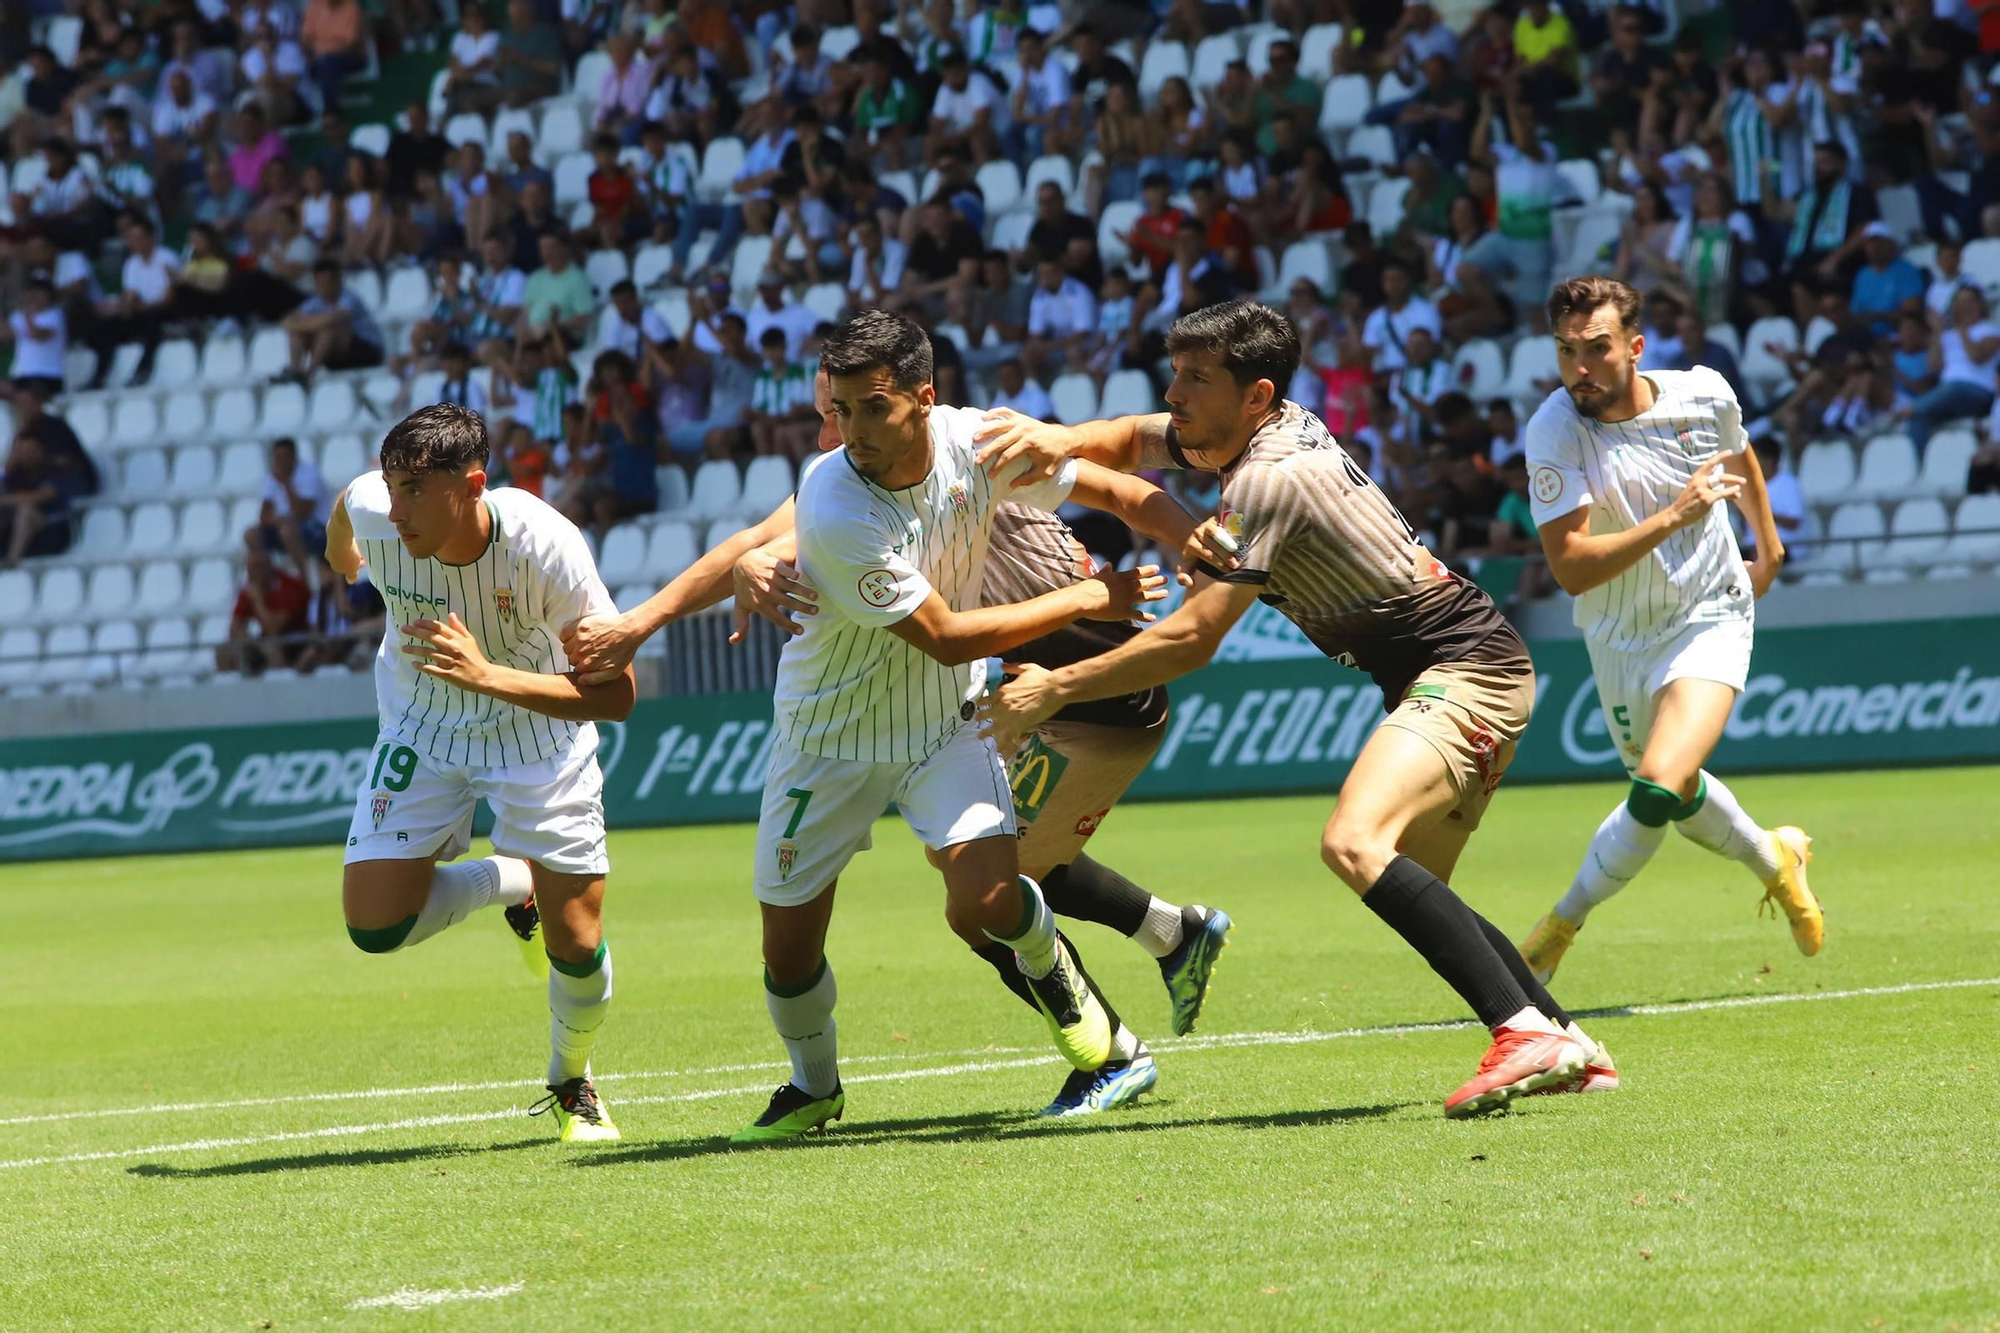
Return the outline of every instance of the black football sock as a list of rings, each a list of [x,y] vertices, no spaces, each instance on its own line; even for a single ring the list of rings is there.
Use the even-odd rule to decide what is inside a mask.
[[[1071,863],[1056,868],[1040,879],[1044,898],[1052,911],[1064,917],[1104,925],[1130,938],[1144,925],[1154,896],[1119,873],[1080,853]]]
[[[1531,1004],[1527,995],[1484,934],[1479,917],[1446,884],[1406,856],[1397,855],[1363,897],[1363,903],[1408,942],[1465,1001],[1483,1024],[1492,1029]]]
[[[1559,1026],[1567,1028],[1571,1022],[1570,1017],[1556,1002],[1543,984],[1537,980],[1516,946],[1496,926],[1475,912],[1475,916],[1489,944],[1505,963],[1531,1004]]]

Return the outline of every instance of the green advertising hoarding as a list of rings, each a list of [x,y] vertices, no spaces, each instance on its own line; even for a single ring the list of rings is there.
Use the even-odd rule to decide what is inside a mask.
[[[298,724],[0,741],[0,860],[340,842],[371,759],[372,718]],[[1759,636],[1752,675],[1711,766],[1722,772],[2000,761],[2000,618],[1770,631]],[[1317,656],[1295,656],[1280,636],[1244,660],[1213,665],[1177,683],[1167,737],[1133,795],[1148,798],[1334,791],[1382,714],[1380,694],[1366,678]],[[647,700],[624,725],[602,727],[608,820],[614,828],[754,819],[772,736],[768,696],[730,694]],[[1509,781],[1575,780],[1619,775],[1618,757],[1603,723],[1580,641],[1534,643],[1541,698]]]

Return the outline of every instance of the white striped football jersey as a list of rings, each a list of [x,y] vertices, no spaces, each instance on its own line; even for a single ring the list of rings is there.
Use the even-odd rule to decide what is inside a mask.
[[[570,669],[559,640],[563,623],[584,615],[617,613],[579,529],[553,508],[527,491],[505,487],[489,490],[483,498],[492,520],[491,540],[480,558],[461,566],[409,555],[388,518],[389,494],[384,475],[376,470],[354,481],[344,499],[370,578],[386,601],[388,620],[375,668],[381,734],[417,749],[438,764],[494,768],[594,753],[598,742],[594,724],[563,721],[463,689],[418,671],[402,646],[419,641],[404,637],[398,627],[420,619],[443,620],[456,611],[490,661],[533,672],[559,675]]]
[[[911,613],[935,590],[955,612],[979,607],[994,511],[1005,501],[1053,512],[1067,497],[1075,479],[1075,464],[1066,464],[1055,478],[1020,490],[989,480],[975,459],[973,432],[983,421],[982,411],[938,405],[928,415],[934,463],[926,480],[901,491],[887,491],[862,478],[841,448],[809,461],[798,487],[796,522],[799,568],[821,595],[820,614],[804,619],[804,632],[787,640],[780,657],[774,701],[779,738],[807,754],[868,762],[915,763],[938,751],[971,716],[972,702],[985,681],[983,662],[945,667],[888,629]]]
[[[1539,525],[1588,505],[1590,534],[1623,532],[1668,507],[1685,490],[1696,470],[1722,456],[1743,453],[1748,444],[1735,394],[1717,371],[1699,366],[1689,371],[1645,371],[1657,391],[1653,407],[1627,422],[1603,423],[1579,415],[1566,389],[1555,390],[1529,421],[1526,438],[1533,516]],[[1576,598],[1575,622],[1593,644],[1626,651],[1651,648],[1690,624],[1752,619],[1755,598],[1723,503],[1718,502],[1703,520],[1677,531],[1626,572]]]

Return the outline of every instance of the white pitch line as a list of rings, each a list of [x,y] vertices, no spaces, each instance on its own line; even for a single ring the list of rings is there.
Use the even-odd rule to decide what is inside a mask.
[[[403,1288],[387,1295],[356,1300],[348,1307],[352,1310],[393,1307],[407,1310],[416,1310],[458,1301],[499,1299],[518,1293],[525,1288],[524,1282],[517,1281],[503,1286],[459,1289],[426,1290],[414,1288]]]
[[[519,1107],[504,1110],[422,1116],[390,1121],[230,1138],[214,1138],[128,1149],[0,1160],[0,1170],[88,1162],[354,1136],[511,1119],[522,1114]],[[2000,986],[2000,978],[1903,983],[1891,986],[1749,996],[1619,1007],[1594,1012],[1607,1017],[1670,1016],[1715,1010]],[[1449,1020],[1409,1024],[1308,1032],[1256,1032],[1161,1040],[1155,1044],[1164,1050],[1192,1052],[1243,1047],[1301,1045],[1376,1036],[1397,1036],[1474,1027],[1474,1020]],[[1042,1053],[1011,1059],[978,1059],[942,1066],[858,1075],[842,1080],[848,1084],[914,1080],[1059,1063],[1058,1056]],[[618,1106],[690,1102],[763,1092],[770,1086],[766,1083],[619,1099]]]

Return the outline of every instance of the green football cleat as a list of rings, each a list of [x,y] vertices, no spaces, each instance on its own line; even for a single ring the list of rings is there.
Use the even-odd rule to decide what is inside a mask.
[[[536,979],[546,981],[551,969],[543,941],[538,908],[531,894],[524,903],[503,908],[503,915],[507,925],[519,944],[527,970]]]
[[[1195,905],[1182,908],[1183,940],[1179,947],[1158,962],[1172,1006],[1171,1028],[1175,1035],[1185,1036],[1194,1030],[1204,1006],[1214,971],[1233,925],[1231,918],[1220,910]]]
[[[1065,941],[1057,938],[1055,967],[1043,978],[1026,976],[1028,988],[1049,1026],[1059,1052],[1077,1070],[1096,1070],[1109,1060],[1114,1033],[1106,1009],[1084,977]]]
[[[580,1077],[568,1080],[558,1085],[548,1085],[549,1095],[529,1109],[531,1117],[553,1111],[562,1142],[617,1142],[621,1136],[589,1079]]]
[[[813,1133],[824,1133],[828,1122],[842,1118],[844,1110],[844,1090],[838,1085],[828,1097],[816,1098],[788,1081],[775,1091],[766,1110],[753,1124],[730,1136],[730,1143],[751,1144],[798,1141]]]

